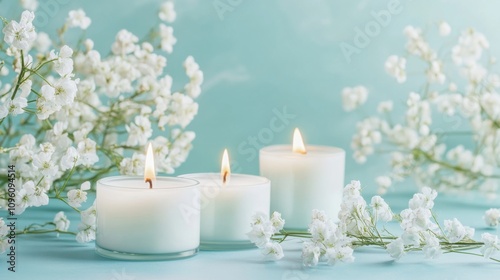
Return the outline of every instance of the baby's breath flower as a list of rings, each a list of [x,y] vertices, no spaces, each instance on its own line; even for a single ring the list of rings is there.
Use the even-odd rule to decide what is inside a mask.
[[[160,10],[158,15],[161,20],[163,21],[170,22],[170,23],[175,21],[176,17],[176,13],[174,7],[174,3],[171,1],[166,1],[160,6]]]
[[[77,9],[79,10],[72,10],[70,11],[66,20],[68,27],[78,27],[82,29],[82,30],[86,30],[89,26],[91,23],[91,18],[87,17],[85,13],[82,9]]]
[[[488,210],[487,210],[484,215],[483,218],[488,226],[493,227],[497,227],[500,223],[500,209],[496,208],[492,208]]]
[[[447,36],[449,35],[451,31],[451,27],[450,26],[447,22],[444,21],[440,21],[438,27],[440,36]]]
[[[60,231],[66,231],[69,229],[70,223],[70,222],[63,211],[59,211],[55,216],[53,222],[55,224],[55,228]]]
[[[309,242],[305,242],[303,246],[302,252],[302,256],[303,264],[306,266],[310,267],[315,266],[318,264],[321,252],[321,250],[315,243]]]
[[[357,86],[352,88],[348,87],[344,88],[342,92],[343,107],[345,111],[351,111],[357,108],[366,102],[368,95],[368,91],[365,87],[361,86]]]
[[[396,239],[387,245],[387,251],[390,256],[395,259],[398,260],[403,256],[405,255],[405,250],[404,243],[402,238],[398,238]]]
[[[283,250],[280,244],[276,242],[267,242],[261,249],[262,254],[266,257],[266,259],[274,261],[279,260],[284,257]]]
[[[490,234],[491,233],[482,233],[481,238],[484,243],[480,250],[483,255],[486,259],[491,257],[499,251],[500,251],[500,242],[498,238],[498,236]]]

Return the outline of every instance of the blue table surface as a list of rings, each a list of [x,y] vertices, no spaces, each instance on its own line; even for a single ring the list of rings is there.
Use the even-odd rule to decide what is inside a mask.
[[[218,252],[210,251],[202,251],[192,258],[170,261],[144,262],[120,261],[103,258],[94,252],[94,243],[78,244],[73,237],[68,235],[57,237],[52,233],[42,235],[21,235],[17,237],[17,264],[15,273],[7,271],[6,252],[0,256],[0,279],[141,279],[284,279],[288,280],[323,279],[500,279],[500,264],[475,256],[447,254],[436,260],[426,260],[421,253],[410,253],[398,261],[393,261],[386,252],[378,248],[360,248],[355,250],[355,262],[350,264],[341,264],[334,266],[320,265],[314,268],[304,268],[301,264],[301,243],[298,239],[287,241],[283,244],[285,256],[280,262],[265,262],[257,249]],[[440,220],[457,217],[465,224],[476,228],[475,238],[480,240],[480,234],[484,232],[500,234],[499,229],[487,229],[482,218],[484,211],[492,207],[500,207],[499,201],[489,201],[479,198],[449,196],[441,195],[436,200],[435,209]],[[51,220],[54,214],[63,207],[57,203],[40,208],[29,209],[18,219],[21,227],[34,222],[43,222]],[[384,196],[395,212],[406,208],[408,199],[412,196],[413,190],[398,190]],[[80,218],[75,214],[68,214],[72,222],[71,229],[75,229]],[[389,223],[387,227],[395,231],[399,230],[397,223]]]

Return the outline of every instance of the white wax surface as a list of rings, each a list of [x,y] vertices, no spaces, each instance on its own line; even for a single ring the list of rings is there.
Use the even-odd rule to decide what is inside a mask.
[[[270,183],[268,179],[257,176],[238,174],[231,174],[228,184],[222,185],[220,173],[200,173],[183,175],[181,177],[194,179],[200,182],[201,198],[201,243],[220,243],[243,242],[249,240],[246,234],[251,230],[250,224],[252,216],[259,211],[268,215],[270,207]]]
[[[340,208],[344,183],[345,151],[339,148],[322,146],[306,146],[307,154],[293,153],[291,145],[278,145],[266,147],[260,150],[260,175],[270,179],[272,184],[271,193],[271,211],[279,211],[285,220],[285,229],[307,229],[311,219],[312,209],[324,210],[332,219],[336,220]]]
[[[100,248],[127,253],[148,254],[154,254],[177,253],[198,248],[199,244],[200,221],[199,210],[193,210],[188,216],[183,211],[186,205],[193,206],[192,209],[199,209],[199,202],[196,198],[198,185],[196,181],[178,178],[160,177],[156,179],[151,190],[143,178],[118,176],[105,178],[98,181],[96,197],[97,221],[97,228],[96,243]]]

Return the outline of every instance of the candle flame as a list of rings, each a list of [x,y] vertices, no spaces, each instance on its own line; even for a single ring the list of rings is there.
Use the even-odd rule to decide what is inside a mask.
[[[293,152],[302,154],[306,154],[307,152],[305,148],[303,140],[300,132],[298,128],[295,128],[293,136]]]
[[[231,171],[230,168],[229,159],[227,149],[225,149],[223,155],[221,165],[221,176],[223,184],[224,184],[229,181]]]
[[[149,183],[150,188],[152,188],[153,182],[156,178],[155,172],[154,157],[153,150],[151,142],[148,146],[147,151],[145,162],[145,166],[144,175],[145,182]]]

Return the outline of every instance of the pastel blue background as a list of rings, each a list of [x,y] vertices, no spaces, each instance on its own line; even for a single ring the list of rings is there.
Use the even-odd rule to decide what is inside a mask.
[[[187,163],[177,170],[177,174],[218,170],[221,150],[227,146],[240,172],[258,174],[258,160],[238,151],[238,145],[244,145],[249,137],[257,137],[270,127],[270,121],[276,116],[273,110],[285,110],[296,117],[261,145],[290,143],[292,128],[300,127],[307,143],[339,146],[347,150],[346,179],[358,178],[370,185],[374,176],[385,169],[385,158],[373,158],[362,167],[353,162],[349,145],[356,123],[363,114],[342,112],[340,92],[344,86],[366,85],[372,94],[363,109],[365,115],[374,112],[376,101],[392,99],[397,103],[403,101],[410,90],[418,90],[421,80],[415,80],[400,86],[384,73],[383,63],[390,54],[401,54],[405,43],[402,31],[406,25],[430,26],[443,19],[451,24],[454,33],[472,25],[489,37],[493,54],[498,54],[496,47],[500,46],[499,17],[500,2],[481,0],[441,0],[401,1],[402,12],[392,16],[390,23],[348,62],[338,46],[343,42],[352,44],[356,27],[362,28],[373,19],[371,12],[386,9],[388,1],[244,0],[221,19],[214,8],[212,0],[176,0],[178,19],[173,25],[178,42],[169,61],[169,72],[178,82],[179,88],[185,80],[181,64],[186,55],[194,55],[205,74],[204,91],[198,100],[200,105],[199,114],[189,128],[198,134]],[[95,255],[93,244],[81,245],[75,243],[72,237],[65,236],[57,240],[52,236],[43,235],[35,237],[19,237],[19,273],[7,274],[4,263],[0,272],[0,279],[67,279],[68,274],[74,279],[308,279],[344,278],[399,279],[423,278],[430,279],[490,279],[498,275],[498,265],[477,257],[457,255],[448,255],[435,262],[423,261],[420,254],[412,254],[397,264],[382,251],[368,249],[356,251],[356,264],[303,270],[300,265],[300,246],[294,242],[285,245],[285,259],[278,264],[263,263],[257,250],[224,253],[204,252],[186,261],[138,263],[105,260]],[[82,7],[93,20],[87,36],[94,39],[99,50],[106,52],[120,28],[126,28],[140,36],[156,23],[156,8],[161,1],[156,0],[126,1],[113,0],[99,1],[82,1],[60,0],[53,15],[42,30],[55,30],[64,20],[69,10]],[[458,217],[466,224],[478,228],[477,238],[481,232],[499,233],[485,228],[481,217],[485,210],[499,205],[469,200],[465,204],[441,195],[436,205],[440,220]],[[20,222],[22,226],[35,222],[50,220],[62,205],[55,203],[41,209],[29,209]],[[403,209],[413,192],[403,191],[385,197],[397,213]],[[0,15],[18,14],[14,0],[0,0]],[[57,0],[42,1],[39,13]],[[72,229],[76,227],[78,216],[71,212]],[[395,229],[398,225],[390,224],[389,228]],[[449,39],[446,45],[451,46],[453,40]],[[119,278],[123,271],[128,277]]]
[[[189,128],[198,134],[188,161],[175,173],[218,171],[222,149],[228,147],[236,172],[258,174],[257,149],[246,143],[250,137],[256,137],[261,145],[290,143],[293,127],[300,127],[307,143],[338,146],[347,150],[346,180],[358,178],[369,184],[373,184],[372,178],[387,168],[385,158],[371,158],[367,164],[361,166],[352,161],[350,142],[357,120],[375,111],[376,101],[393,99],[397,105],[404,101],[409,91],[418,90],[422,82],[421,77],[411,80],[407,84],[399,85],[384,72],[383,64],[390,54],[402,54],[406,42],[401,30],[407,25],[426,27],[435,35],[435,24],[441,20],[449,21],[454,35],[444,41],[447,47],[452,47],[459,30],[472,26],[485,34],[493,47],[492,54],[498,54],[494,46],[500,46],[498,11],[500,3],[483,0],[451,0],[399,1],[401,12],[392,16],[387,26],[382,28],[358,54],[351,55],[349,62],[340,49],[341,42],[353,44],[356,28],[362,29],[373,20],[372,11],[386,10],[389,1],[333,1],[319,0],[305,1],[231,0],[237,4],[221,16],[217,13],[212,0],[186,0],[175,2],[178,16],[173,26],[178,41],[168,62],[168,71],[174,78],[178,89],[186,81],[181,64],[186,55],[194,55],[205,75],[204,91],[198,100],[200,105],[199,114]],[[62,24],[69,10],[82,7],[93,20],[87,32],[89,37],[94,39],[97,49],[106,52],[119,29],[126,28],[140,37],[158,22],[156,13],[160,0],[124,1],[113,0],[101,1],[51,0],[42,2],[38,13],[49,14],[48,21],[40,30],[51,31]],[[342,110],[340,94],[342,87],[364,84],[371,91],[368,102],[360,113],[347,113]],[[272,111],[284,109],[295,117],[272,134],[268,134],[271,120],[277,115]],[[14,0],[2,0],[0,4],[1,15],[18,13]],[[50,11],[50,3],[63,3],[58,5]]]

